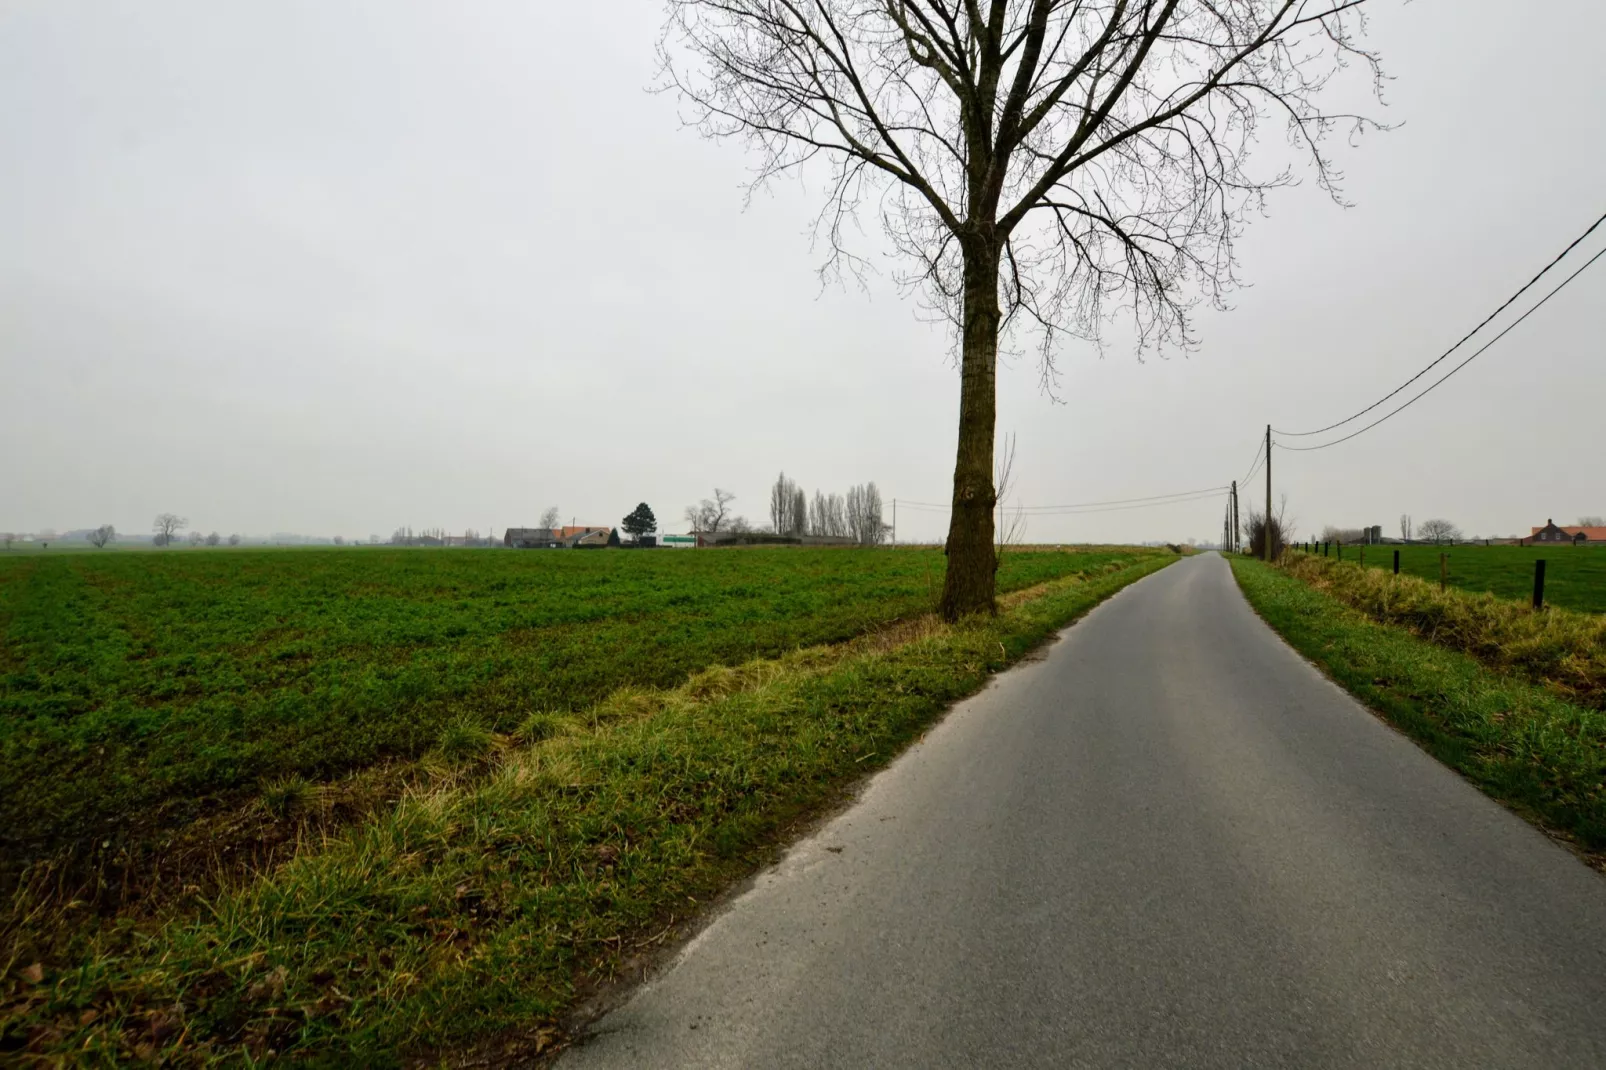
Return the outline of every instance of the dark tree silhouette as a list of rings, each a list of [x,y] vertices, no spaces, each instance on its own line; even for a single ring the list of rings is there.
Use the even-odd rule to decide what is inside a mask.
[[[657,526],[656,518],[647,503],[642,502],[633,511],[622,520],[621,526],[638,544],[643,536],[656,530]]]
[[[843,243],[861,214],[872,216],[915,267],[900,279],[951,325],[959,359],[960,409],[942,613],[947,618],[994,608],[993,455],[999,339],[1018,326],[1036,334],[1043,389],[1054,389],[1056,346],[1064,337],[1098,341],[1113,309],[1126,311],[1140,346],[1192,343],[1189,311],[1201,297],[1218,305],[1235,280],[1233,239],[1268,190],[1293,180],[1287,170],[1252,168],[1249,151],[1266,116],[1285,120],[1291,141],[1312,161],[1318,184],[1336,198],[1336,175],[1320,141],[1336,125],[1375,126],[1363,117],[1323,111],[1317,101],[1330,77],[1351,60],[1380,80],[1376,56],[1359,46],[1361,0],[669,0],[671,14],[661,46],[664,88],[678,92],[707,137],[741,137],[761,155],[756,184],[817,160],[831,169],[818,229],[828,249],[822,273],[828,279],[868,266]]]

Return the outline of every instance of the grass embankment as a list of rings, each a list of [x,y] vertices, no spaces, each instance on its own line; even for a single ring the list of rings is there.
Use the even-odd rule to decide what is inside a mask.
[[[585,984],[612,977],[622,963],[755,864],[787,825],[838,796],[844,785],[889,760],[950,702],[1121,587],[1174,561],[1174,554],[1134,551],[1088,555],[1092,567],[1010,597],[998,618],[949,627],[923,615],[852,641],[699,673],[671,690],[625,687],[587,710],[528,719],[520,737],[482,736],[425,759],[403,799],[383,812],[303,850],[273,871],[208,897],[176,903],[160,919],[95,929],[34,969],[26,955],[8,964],[7,998],[0,1050],[109,1061],[138,1054],[186,1065],[260,1058],[269,1051],[343,1065],[388,1065],[403,1054],[468,1044],[490,1036],[535,1049]]]
[[[1490,593],[1500,598],[1530,602],[1536,560],[1546,559],[1545,602],[1580,612],[1606,613],[1606,547],[1582,545],[1518,546],[1493,546],[1461,545],[1438,547],[1429,545],[1377,546],[1344,546],[1343,561],[1352,564],[1364,556],[1367,568],[1392,571],[1394,550],[1401,553],[1401,573],[1438,584],[1441,552],[1449,555],[1449,585],[1473,593]]]
[[[1542,622],[1534,622],[1541,639],[1525,641],[1533,661],[1515,651],[1499,653],[1488,665],[1466,650],[1487,652],[1520,607],[1481,596],[1444,592],[1411,577],[1382,577],[1353,565],[1310,567],[1295,557],[1285,570],[1240,557],[1232,560],[1233,571],[1250,604],[1288,642],[1343,687],[1492,796],[1593,853],[1598,863],[1606,854],[1606,714],[1581,700],[1599,701],[1599,690],[1586,695],[1533,673],[1544,666],[1557,666],[1572,680],[1566,658],[1556,661],[1544,647]],[[1347,594],[1393,623],[1384,623],[1342,600]],[[1486,639],[1476,638],[1480,621],[1490,630]],[[1578,638],[1588,633],[1563,627],[1561,632]],[[1414,620],[1422,635],[1400,625]],[[1378,594],[1378,583],[1393,589]]]
[[[163,836],[271,789],[281,795],[381,762],[414,758],[459,733],[510,732],[532,713],[585,709],[621,686],[670,687],[703,668],[846,639],[929,607],[943,578],[941,553],[834,550],[686,553],[436,551],[374,549],[35,555],[0,557],[0,894],[24,864],[66,851],[99,875],[141,869],[140,849],[163,847]],[[1005,556],[999,585],[1006,592],[1104,564],[1113,556],[1019,553]]]
[[[1529,605],[1484,594],[1471,594],[1414,578],[1319,557],[1285,554],[1281,569],[1380,622],[1405,626],[1424,639],[1469,654],[1495,670],[1520,673],[1530,680],[1547,685],[1573,701],[1598,708],[1606,707],[1606,616],[1550,608],[1536,614]]]

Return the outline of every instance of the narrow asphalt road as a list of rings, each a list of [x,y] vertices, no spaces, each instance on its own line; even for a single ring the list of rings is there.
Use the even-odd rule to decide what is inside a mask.
[[[1031,662],[998,678],[869,784],[860,801],[792,851],[562,1061],[564,1070],[610,1067],[1606,1067],[1606,881],[1393,732],[1296,656],[1248,608],[1219,556],[1186,559],[1114,597]]]

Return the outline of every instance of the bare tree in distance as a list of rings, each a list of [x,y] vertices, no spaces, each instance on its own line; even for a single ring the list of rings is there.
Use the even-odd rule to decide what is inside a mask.
[[[887,527],[883,521],[883,505],[881,495],[874,481],[866,484],[850,487],[845,498],[845,510],[850,536],[863,546],[878,546],[886,537]]]
[[[241,537],[239,534],[232,534],[228,536],[227,541],[228,545],[232,547],[240,545]],[[370,538],[376,542],[378,538],[376,535]]]
[[[173,513],[162,513],[157,516],[153,523],[154,541],[157,546],[169,546],[180,531],[188,525],[188,520]]]
[[[90,543],[98,549],[102,549],[109,543],[115,541],[116,535],[115,528],[109,524],[104,524],[87,533],[86,538]]]
[[[995,529],[997,540],[995,563],[1000,560],[1006,546],[1018,544],[1023,541],[1026,528],[1025,509],[1018,504],[1013,515],[1007,513],[1006,501],[1014,488],[1014,466],[1016,451],[1016,436],[1013,432],[1005,434],[1002,448],[998,451],[994,480],[998,517]]]
[[[1246,553],[1257,559],[1265,559],[1265,540],[1269,537],[1271,541],[1273,561],[1280,557],[1287,544],[1287,533],[1297,528],[1298,520],[1287,517],[1287,494],[1282,494],[1279,499],[1278,506],[1272,516],[1268,531],[1264,513],[1255,510],[1251,507],[1242,523],[1243,531],[1247,542]]]
[[[9,551],[12,547],[12,545],[16,538],[15,533],[9,532],[0,532],[0,543],[3,543],[5,550]]]
[[[188,541],[192,547],[198,547],[204,542],[204,535],[196,529],[188,534]]]
[[[1591,515],[1580,516],[1577,521],[1577,526],[1584,527],[1606,527],[1606,517]]]
[[[960,369],[960,408],[942,616],[994,611],[993,468],[998,350],[1017,327],[1036,335],[1042,389],[1055,388],[1055,351],[1064,339],[1101,340],[1113,311],[1124,311],[1139,348],[1193,344],[1191,311],[1201,298],[1219,308],[1236,282],[1234,240],[1270,190],[1294,181],[1289,170],[1251,168],[1250,149],[1267,114],[1286,122],[1290,140],[1335,201],[1338,175],[1321,142],[1338,124],[1360,131],[1377,125],[1363,116],[1324,111],[1317,101],[1334,74],[1355,59],[1382,85],[1377,57],[1360,46],[1360,0],[673,0],[660,50],[663,89],[677,91],[705,137],[739,137],[760,154],[755,186],[817,160],[831,169],[816,230],[827,246],[822,279],[863,274],[869,263],[844,243],[852,227],[872,215],[914,268],[897,279],[951,326]]]
[[[332,539],[332,544],[338,547],[344,546],[345,540],[343,536],[335,535]],[[216,545],[211,543],[209,538],[209,545]]]
[[[709,514],[711,526],[710,530],[717,531],[725,524],[728,515],[729,505],[737,496],[732,492],[716,487],[712,501],[705,500],[704,505],[713,504]]]
[[[798,497],[802,492],[798,485],[787,477],[782,471],[772,486],[770,496],[770,519],[773,530],[778,534],[792,534],[798,525],[795,516]]]
[[[1423,522],[1418,529],[1420,537],[1436,544],[1445,543],[1453,543],[1461,538],[1462,534],[1458,526],[1446,519],[1440,518],[1434,518]]]
[[[1399,519],[1401,539],[1406,542],[1410,542],[1413,535],[1413,528],[1412,519],[1409,514],[1402,514]]]
[[[798,535],[807,534],[808,512],[808,499],[804,490],[799,486],[794,488],[793,503],[791,511],[791,533]]]
[[[697,504],[687,506],[683,514],[692,531],[714,533],[723,530],[726,526],[729,514],[729,504],[737,497],[734,493],[715,487],[713,499],[704,498]]]
[[[745,516],[738,515],[728,520],[725,526],[725,530],[731,533],[742,534],[753,532],[755,528],[753,523]]]
[[[561,523],[561,513],[556,505],[547,507],[541,515],[538,527],[550,530],[558,528]]]

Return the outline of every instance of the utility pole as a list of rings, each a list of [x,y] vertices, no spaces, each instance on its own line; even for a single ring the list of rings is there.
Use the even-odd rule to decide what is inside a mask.
[[[1229,524],[1231,529],[1229,543],[1234,550],[1238,550],[1238,494],[1237,481],[1232,481]]]
[[[1263,528],[1264,559],[1268,563],[1273,561],[1272,528],[1272,465],[1271,454],[1272,446],[1271,429],[1269,423],[1266,428],[1265,449],[1266,471],[1266,498]]]

